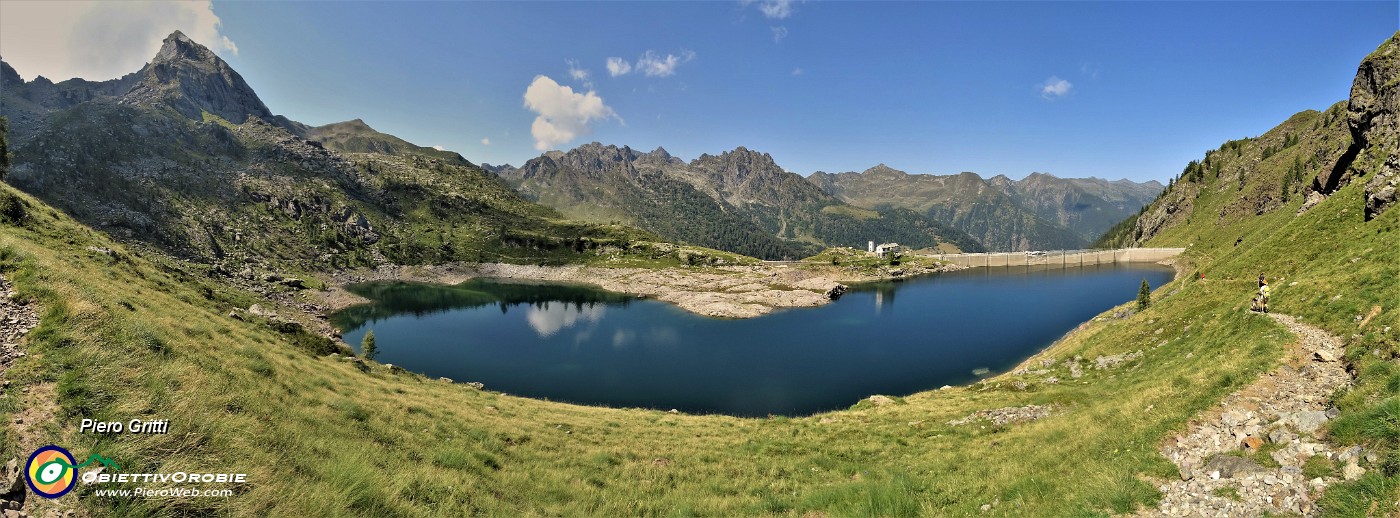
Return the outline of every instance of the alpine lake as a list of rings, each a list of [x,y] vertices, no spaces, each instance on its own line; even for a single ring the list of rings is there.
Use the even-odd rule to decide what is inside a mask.
[[[664,302],[642,299],[585,286],[476,279],[452,286],[397,282],[376,282],[348,286],[349,290],[373,301],[331,315],[347,342],[358,348],[366,331],[374,330],[379,360],[428,376],[483,383],[488,389],[516,395],[581,404],[751,416],[781,415],[798,416],[845,408],[872,394],[901,396],[946,385],[967,384],[1011,368],[1102,311],[1134,299],[1143,279],[1154,288],[1173,279],[1173,270],[1152,263],[1061,268],[992,267],[886,282],[857,284],[836,301],[820,307],[788,309],[753,319],[717,319],[692,314]]]

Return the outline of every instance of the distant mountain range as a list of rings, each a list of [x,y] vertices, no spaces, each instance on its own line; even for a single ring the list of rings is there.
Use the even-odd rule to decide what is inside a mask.
[[[881,164],[860,173],[814,173],[807,179],[824,192],[853,205],[866,208],[890,206],[910,209],[947,224],[973,237],[988,249],[1002,251],[1061,249],[1074,249],[1086,246],[1123,219],[1133,215],[1156,198],[1165,186],[1155,181],[1138,183],[1127,180],[1109,181],[1096,178],[1066,179],[1043,173],[1033,173],[1022,180],[1011,180],[1002,174],[986,180],[970,171],[955,175],[909,174]]]
[[[854,207],[819,189],[799,175],[782,170],[769,155],[742,147],[716,155],[705,154],[687,164],[660,148],[645,154],[629,148],[591,143],[566,152],[549,152],[518,167],[485,165],[528,196],[573,218],[596,222],[616,222],[635,225],[672,240],[737,252],[768,259],[807,257],[828,246],[865,247],[869,241],[899,243],[918,248],[939,246],[967,251],[982,250],[982,245],[958,230],[904,207],[882,207],[876,210]]]
[[[946,243],[965,251],[1082,248],[1156,198],[1164,187],[1158,182],[1109,181],[1096,178],[1064,179],[1039,172],[1017,181],[1000,175],[986,180],[973,173],[944,176],[910,174],[880,165],[861,173],[816,173],[805,179],[776,165],[771,156],[742,147],[716,156],[706,155],[687,163],[659,148],[649,153],[592,143],[567,152],[549,152],[519,167],[483,165],[528,196],[577,220],[630,223],[672,239],[768,258],[802,256],[824,246],[861,246],[870,241],[895,241],[920,248]]]

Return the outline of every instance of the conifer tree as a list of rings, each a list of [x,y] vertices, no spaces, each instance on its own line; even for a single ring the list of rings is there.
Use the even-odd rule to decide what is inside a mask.
[[[376,339],[372,330],[367,332],[362,341],[361,348],[361,356],[368,360],[374,360],[377,355]]]

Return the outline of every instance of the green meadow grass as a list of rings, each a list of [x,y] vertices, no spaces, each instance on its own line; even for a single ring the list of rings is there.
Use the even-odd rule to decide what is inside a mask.
[[[1272,307],[1347,338],[1347,357],[1362,373],[1358,387],[1333,398],[1345,413],[1330,426],[1336,440],[1377,448],[1386,460],[1360,480],[1329,490],[1323,506],[1335,514],[1363,514],[1394,498],[1400,379],[1397,357],[1396,210],[1371,223],[1361,221],[1361,179],[1300,218],[1292,216],[1300,199],[1284,209],[1219,225],[1204,219],[1171,229],[1150,243],[1156,246],[1188,245],[1181,267],[1185,273],[1206,272],[1206,283],[1184,276],[1153,291],[1151,307],[1123,319],[1099,316],[1033,359],[1093,358],[1142,350],[1141,359],[1074,379],[1060,362],[1046,376],[1004,374],[979,384],[904,396],[904,404],[869,406],[802,418],[747,419],[579,406],[515,397],[392,371],[376,363],[365,373],[350,362],[315,354],[295,335],[227,317],[230,307],[245,307],[257,299],[155,254],[121,246],[4,185],[0,189],[26,202],[30,216],[19,225],[0,223],[0,272],[43,309],[42,325],[30,335],[27,355],[5,373],[14,382],[0,399],[0,418],[7,419],[30,404],[23,387],[55,387],[57,421],[40,426],[42,441],[65,445],[79,456],[98,451],[131,472],[184,470],[246,472],[250,479],[228,499],[134,500],[95,499],[88,486],[77,489],[79,505],[96,515],[341,515],[345,516],[492,515],[804,515],[863,516],[974,515],[986,504],[997,515],[1106,515],[1154,505],[1159,496],[1151,480],[1177,477],[1176,468],[1158,453],[1163,440],[1184,430],[1189,419],[1277,364],[1292,336],[1272,319],[1246,311],[1255,276],[1260,270],[1279,280]],[[170,418],[167,435],[79,435],[76,430],[79,419]],[[1054,405],[1051,417],[1008,426],[946,424],[976,411],[1029,404]],[[0,429],[0,456],[26,456],[11,428]],[[1232,191],[1199,198],[1197,212],[1229,202]],[[1374,306],[1383,310],[1362,330],[1355,317]],[[116,258],[87,249],[93,246],[115,249]]]

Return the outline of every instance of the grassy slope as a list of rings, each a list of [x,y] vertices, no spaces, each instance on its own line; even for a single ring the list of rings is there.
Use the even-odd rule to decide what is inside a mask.
[[[21,227],[0,223],[0,268],[25,296],[48,308],[23,357],[5,375],[14,382],[0,399],[0,422],[33,402],[21,389],[55,383],[61,410],[56,422],[42,425],[41,443],[63,444],[79,454],[100,452],[121,462],[124,471],[211,469],[249,472],[252,480],[231,500],[78,500],[99,514],[376,515],[464,514],[803,514],[812,510],[842,515],[976,514],[982,504],[996,503],[995,512],[1038,516],[1104,514],[1153,503],[1157,492],[1142,477],[1176,476],[1157,448],[1190,418],[1275,364],[1290,336],[1272,320],[1244,311],[1259,270],[1277,281],[1273,306],[1348,339],[1348,358],[1362,375],[1359,387],[1334,399],[1345,412],[1330,428],[1339,441],[1378,447],[1387,457],[1361,480],[1330,491],[1324,505],[1342,514],[1383,513],[1396,496],[1397,443],[1400,439],[1400,367],[1396,366],[1400,264],[1396,209],[1369,223],[1361,220],[1361,189],[1371,172],[1297,218],[1301,195],[1261,214],[1223,209],[1279,189],[1279,180],[1301,145],[1271,157],[1239,187],[1207,175],[1191,217],[1151,240],[1150,245],[1187,245],[1186,273],[1204,272],[1208,281],[1179,280],[1155,290],[1153,307],[1124,319],[1099,318],[1042,354],[1059,359],[1144,351],[1142,359],[1073,380],[1061,364],[1050,369],[1062,382],[1046,385],[1043,376],[1004,376],[979,385],[911,395],[898,404],[803,418],[744,419],[572,406],[473,390],[377,367],[364,374],[346,362],[311,355],[264,325],[228,319],[226,312],[253,300],[243,293],[185,273],[163,259],[136,255],[26,197],[32,218]],[[1054,404],[1057,413],[1042,421],[1005,427],[945,425],[973,411],[1026,404]],[[74,433],[81,419],[170,418],[171,435],[94,437]],[[0,438],[0,459],[26,454],[8,427]],[[1363,330],[1355,319],[1375,305],[1382,309]],[[87,250],[88,245],[115,248],[121,260]],[[1262,147],[1280,135],[1266,135],[1245,145]],[[1260,156],[1253,146],[1239,156]]]
[[[1271,310],[1295,315],[1344,339],[1347,345],[1347,358],[1360,375],[1358,387],[1333,399],[1346,414],[1331,429],[1337,441],[1364,444],[1383,452],[1382,469],[1372,469],[1363,480],[1332,489],[1324,503],[1328,510],[1346,514],[1376,512],[1371,503],[1400,501],[1400,451],[1400,367],[1394,359],[1400,356],[1400,236],[1397,232],[1400,211],[1391,210],[1371,222],[1363,221],[1363,186],[1375,173],[1374,164],[1360,164],[1367,173],[1304,214],[1295,216],[1304,199],[1298,194],[1262,215],[1239,211],[1247,199],[1278,193],[1296,154],[1305,161],[1316,145],[1308,145],[1328,131],[1326,113],[1303,112],[1257,139],[1245,143],[1240,157],[1252,159],[1283,139],[1284,134],[1301,134],[1302,143],[1250,165],[1243,185],[1228,176],[1218,179],[1207,173],[1201,185],[1177,183],[1178,188],[1200,189],[1190,216],[1183,223],[1167,228],[1147,242],[1146,246],[1187,246],[1186,259],[1212,283],[1237,289],[1236,303],[1245,306],[1261,271],[1272,280]],[[1378,311],[1363,329],[1359,324],[1375,307]],[[1345,128],[1340,116],[1329,123]]]
[[[1271,321],[1236,311],[1242,290],[1224,283],[1170,285],[1158,294],[1183,289],[1129,319],[1095,323],[1047,353],[1058,358],[1145,351],[1144,359],[1113,371],[1092,371],[1075,381],[1061,365],[1052,370],[1065,382],[1016,390],[1008,379],[982,385],[913,395],[902,404],[799,419],[744,419],[570,406],[485,392],[376,368],[366,375],[345,362],[303,353],[267,327],[225,318],[228,307],[248,303],[241,294],[162,266],[164,261],[132,255],[97,234],[39,207],[25,229],[0,224],[7,278],[48,309],[26,356],[6,375],[16,382],[0,402],[1,418],[20,409],[21,387],[57,381],[62,412],[43,438],[83,453],[98,451],[123,463],[123,470],[217,468],[250,472],[253,480],[231,500],[80,501],[95,511],[119,514],[176,513],[400,515],[478,513],[509,514],[725,514],[828,512],[838,514],[970,514],[996,500],[1000,511],[1030,514],[1092,514],[1123,510],[1152,501],[1156,492],[1137,475],[1172,476],[1174,470],[1156,451],[1161,438],[1275,361],[1287,334]],[[1057,404],[1055,417],[1006,428],[951,427],[943,423],[977,410],[1034,403]],[[162,417],[172,419],[171,435],[94,437],[74,434],[78,418]],[[114,262],[86,249],[90,245],[113,247],[126,259]],[[0,448],[6,457],[24,453],[8,437]]]

